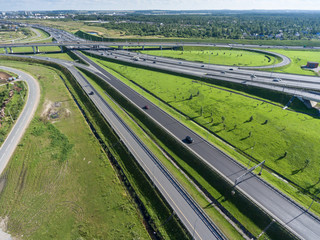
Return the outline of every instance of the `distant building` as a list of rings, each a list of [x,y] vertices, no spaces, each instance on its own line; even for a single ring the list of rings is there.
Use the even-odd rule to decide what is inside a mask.
[[[306,68],[318,68],[319,64],[318,62],[308,62],[306,66]]]

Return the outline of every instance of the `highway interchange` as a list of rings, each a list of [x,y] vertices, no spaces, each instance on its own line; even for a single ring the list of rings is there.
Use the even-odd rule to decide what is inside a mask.
[[[246,169],[231,158],[191,130],[134,91],[79,52],[74,52],[91,65],[88,66],[56,59],[51,59],[40,57],[32,57],[39,59],[56,62],[68,68],[86,92],[95,91],[94,95],[88,95],[99,109],[111,126],[115,129],[122,140],[137,159],[160,191],[165,195],[161,189],[172,187],[166,198],[169,203],[191,234],[198,239],[224,239],[223,234],[214,235],[212,229],[219,232],[215,227],[213,223],[208,220],[205,214],[200,217],[198,208],[189,210],[191,200],[185,200],[184,192],[177,187],[170,177],[166,176],[167,172],[163,170],[152,154],[134,134],[121,120],[77,70],[74,66],[82,67],[98,76],[116,89],[138,107],[141,108],[146,105],[150,106],[149,110],[144,112],[184,145],[192,151],[210,167],[223,176],[232,184]],[[319,95],[310,91],[310,89],[319,90],[317,84],[318,77],[311,77],[293,76],[288,74],[280,76],[287,83],[294,82],[294,88],[289,88],[273,82],[264,83],[274,78],[267,73],[250,70],[237,69],[229,70],[231,67],[210,65],[203,67],[197,63],[161,58],[153,58],[140,55],[141,60],[137,61],[132,60],[132,54],[125,51],[112,51],[112,55],[107,51],[98,52],[93,50],[91,53],[112,58],[116,55],[118,60],[155,66],[176,69],[190,75],[194,73],[216,78],[218,74],[221,79],[232,78],[236,81],[249,82],[245,84],[262,84],[274,88],[280,88],[284,91],[295,91],[291,94],[309,94],[309,100],[317,100]],[[320,239],[320,223],[318,219],[290,199],[273,188],[254,174],[249,174],[235,187],[297,236],[303,239]],[[194,143],[186,145],[180,141],[188,135],[193,137]],[[308,91],[305,91],[305,85],[299,89],[302,82],[308,84]],[[178,202],[184,202],[184,206],[173,207]],[[182,196],[179,200],[179,191],[183,192]],[[256,78],[252,79],[251,74],[255,74]],[[174,201],[169,200],[174,196]],[[209,238],[207,234],[214,236]],[[200,221],[196,220],[198,215]]]

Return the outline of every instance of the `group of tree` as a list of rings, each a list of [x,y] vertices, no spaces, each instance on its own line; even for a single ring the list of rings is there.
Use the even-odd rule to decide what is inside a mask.
[[[234,14],[219,12],[218,13],[206,14],[158,15],[134,14],[118,15],[114,16],[108,15],[77,15],[74,19],[81,20],[100,20],[105,22],[99,23],[86,23],[90,25],[99,25],[109,29],[113,29],[121,31],[125,35],[151,36],[160,35],[165,37],[198,38],[208,38],[213,37],[217,38],[240,39],[304,39],[319,38],[320,34],[320,15],[307,13],[274,13],[276,12],[269,13],[241,12]]]

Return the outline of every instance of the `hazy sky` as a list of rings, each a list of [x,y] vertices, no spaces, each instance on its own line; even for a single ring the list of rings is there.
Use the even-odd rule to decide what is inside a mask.
[[[203,10],[232,9],[236,10],[253,9],[283,9],[306,10],[320,10],[320,4],[317,4],[317,0],[241,0],[0,0],[0,11],[25,10],[146,10],[153,9],[176,10]]]

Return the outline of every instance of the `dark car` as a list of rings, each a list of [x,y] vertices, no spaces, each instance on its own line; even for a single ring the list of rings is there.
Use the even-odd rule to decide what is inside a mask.
[[[90,94],[88,95],[93,95],[95,93],[92,91],[88,93]]]
[[[189,136],[187,136],[185,140],[186,140],[187,143],[193,143],[193,139]]]
[[[149,109],[149,106],[147,105],[146,104],[143,108],[147,110]]]
[[[153,63],[156,63],[156,61],[153,61]]]
[[[228,69],[231,70],[233,70],[233,68]]]

